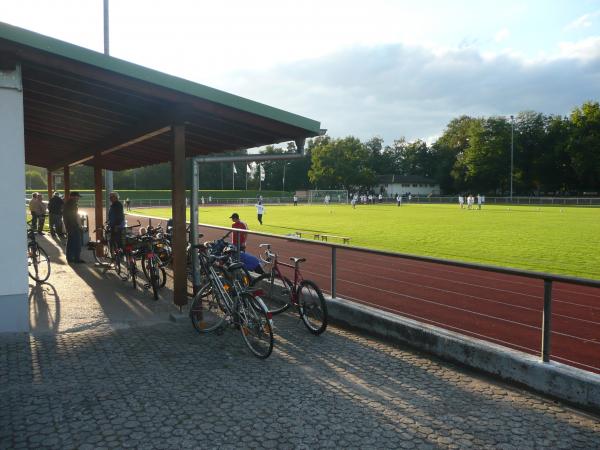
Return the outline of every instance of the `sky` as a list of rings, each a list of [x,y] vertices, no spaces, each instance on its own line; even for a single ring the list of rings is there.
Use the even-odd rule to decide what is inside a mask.
[[[442,134],[449,120],[464,114],[472,116],[509,115],[531,110],[551,114],[566,115],[586,101],[600,99],[600,0],[505,0],[501,2],[485,0],[412,0],[341,0],[229,0],[223,3],[194,0],[110,0],[110,55],[320,121],[331,137],[355,136],[363,140],[381,136],[387,145],[400,138],[433,141]],[[103,48],[103,0],[0,0],[0,21],[101,52]]]

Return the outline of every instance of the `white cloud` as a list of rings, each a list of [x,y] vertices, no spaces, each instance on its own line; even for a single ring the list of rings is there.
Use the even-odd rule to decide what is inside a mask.
[[[600,15],[600,11],[596,11],[591,13],[585,14],[579,17],[566,25],[565,30],[569,31],[570,30],[575,30],[587,28],[591,27],[593,24],[592,20]]]
[[[559,44],[560,51],[559,58],[583,60],[586,61],[600,58],[600,37],[591,37],[575,42],[563,42]]]
[[[494,38],[495,41],[499,43],[506,40],[510,36],[510,32],[507,28],[503,28],[497,32]]]
[[[318,120],[335,137],[351,135],[366,139],[379,135],[388,143],[403,136],[410,140],[431,138],[440,134],[450,120],[463,114],[478,116],[515,114],[520,111],[533,110],[549,114],[568,114],[573,108],[590,99],[597,101],[600,85],[600,37],[597,41],[572,44],[569,53],[535,61],[522,59],[509,53],[484,56],[475,49],[460,49],[441,53],[422,48],[396,44],[348,49],[323,57],[261,71],[240,73],[234,78],[222,78],[220,88]]]

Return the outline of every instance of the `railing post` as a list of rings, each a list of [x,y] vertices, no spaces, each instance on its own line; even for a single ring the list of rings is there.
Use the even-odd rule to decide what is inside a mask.
[[[332,246],[331,251],[332,249],[331,256],[331,296],[332,298],[336,298],[336,268],[337,270],[336,263],[336,250],[337,250],[335,246]]]
[[[544,301],[543,312],[542,335],[542,362],[549,362],[551,347],[551,331],[552,297],[552,280],[544,279]]]

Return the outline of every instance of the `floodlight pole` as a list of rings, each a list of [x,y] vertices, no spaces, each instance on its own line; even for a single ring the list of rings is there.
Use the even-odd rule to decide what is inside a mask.
[[[513,195],[513,183],[514,151],[514,116],[512,115],[510,116],[511,120],[511,155],[510,176],[510,197],[512,203]]]

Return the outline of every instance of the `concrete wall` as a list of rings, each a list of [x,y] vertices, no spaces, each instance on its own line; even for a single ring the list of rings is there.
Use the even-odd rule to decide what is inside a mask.
[[[401,343],[438,356],[446,360],[465,365],[512,382],[524,385],[534,390],[595,412],[600,411],[600,375],[584,371],[555,362],[543,363],[539,357],[532,356],[484,341],[462,335],[353,302],[338,298],[332,299],[326,295],[330,322],[366,333],[370,335]]]
[[[26,226],[24,201],[25,195],[25,159],[23,105],[20,70],[11,71],[0,71],[0,192],[2,192],[2,211],[1,215],[0,252],[0,332],[29,331],[28,283],[26,249]]]

